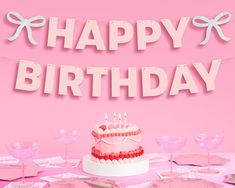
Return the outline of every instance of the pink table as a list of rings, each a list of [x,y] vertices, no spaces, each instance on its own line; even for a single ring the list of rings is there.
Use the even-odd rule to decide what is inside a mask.
[[[170,163],[166,162],[158,162],[156,163],[151,163],[149,172],[143,175],[129,177],[121,178],[122,177],[116,178],[111,178],[120,182],[123,188],[129,185],[142,183],[153,180],[158,178],[158,177],[155,172],[159,169],[166,169]],[[221,167],[224,168],[224,172],[219,176],[207,176],[202,178],[224,185],[225,188],[235,188],[235,186],[223,183],[224,175],[227,174],[231,173],[235,173],[235,153],[226,153],[222,154],[218,154],[231,160],[230,162],[229,162],[224,166]],[[81,175],[89,175],[85,173],[84,173],[81,168],[81,164],[78,168],[70,169],[45,169],[40,173],[38,177],[30,178],[31,181],[39,181],[39,178],[43,176],[51,175],[56,174],[63,173],[67,172],[74,173]],[[10,182],[4,181],[0,181],[0,186],[1,188],[8,184]],[[174,169],[180,166],[174,165]]]

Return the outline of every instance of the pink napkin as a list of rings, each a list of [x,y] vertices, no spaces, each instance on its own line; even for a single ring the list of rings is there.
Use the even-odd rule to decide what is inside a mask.
[[[76,178],[64,179],[60,181],[52,182],[50,184],[50,188],[86,188],[105,188],[110,187],[115,188],[119,188],[119,186],[112,180],[105,179],[103,178],[92,177],[88,178]]]
[[[65,179],[67,180],[52,182],[50,184],[50,188],[71,188],[69,187],[74,188],[90,188],[92,187],[82,181],[78,179],[72,179],[74,180],[70,179],[71,180]]]
[[[225,177],[224,183],[225,182],[226,183],[235,185],[235,174],[231,174],[226,176]]]
[[[6,164],[1,164],[0,167],[0,180],[4,180],[9,181],[17,179],[22,177],[22,166],[17,164],[10,164],[12,165]],[[26,165],[25,168],[25,177],[30,177],[37,176],[37,175],[39,172],[39,168],[37,166],[33,165]]]
[[[181,154],[183,155],[178,155],[173,157],[173,161],[179,165],[188,165],[203,166],[207,166],[208,160],[207,155],[203,154]],[[210,158],[210,164],[213,165],[223,165],[229,161],[228,159],[223,158],[219,156],[213,155],[211,155]]]
[[[155,182],[152,186],[148,188],[170,188],[168,187],[175,188],[222,188],[223,186],[206,180],[200,179],[192,179],[178,178],[174,178],[176,179],[171,179],[159,180]]]

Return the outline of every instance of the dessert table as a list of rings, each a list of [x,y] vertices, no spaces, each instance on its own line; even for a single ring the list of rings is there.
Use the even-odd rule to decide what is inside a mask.
[[[169,162],[165,160],[166,161],[158,161],[154,162],[154,161],[150,163],[150,169],[148,173],[141,175],[134,176],[128,177],[108,177],[111,179],[115,180],[120,183],[120,187],[124,187],[123,188],[128,186],[133,185],[144,183],[150,181],[159,179],[159,177],[156,172],[160,170],[167,169],[169,168]],[[230,174],[235,174],[235,153],[221,153],[216,155],[229,159],[230,161],[223,166],[219,166],[217,167],[223,171],[219,174],[213,175],[206,175],[199,174],[195,177],[197,178],[203,178],[222,185],[226,188],[231,188],[235,187],[235,185],[227,184],[223,183],[224,177],[225,175]],[[28,180],[37,182],[40,181],[40,177],[51,175],[59,174],[63,173],[67,173],[67,172],[81,175],[90,176],[92,175],[87,174],[82,171],[82,166],[81,164],[76,168],[42,168],[40,173],[36,177],[28,178],[27,177]],[[10,182],[8,181],[0,181],[0,187],[2,188]],[[174,164],[174,169],[182,168],[186,168],[189,166],[180,166],[176,164]],[[193,167],[196,168],[198,167]],[[48,187],[50,186],[45,186]]]

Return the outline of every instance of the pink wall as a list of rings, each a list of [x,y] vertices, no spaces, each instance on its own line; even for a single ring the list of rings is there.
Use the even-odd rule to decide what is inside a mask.
[[[9,0],[4,2],[0,8],[0,128],[0,153],[5,152],[5,144],[12,140],[23,139],[27,140],[32,139],[39,141],[43,152],[58,152],[62,150],[53,139],[54,132],[59,128],[78,129],[81,134],[78,142],[72,146],[74,153],[88,152],[93,142],[90,132],[95,124],[102,121],[105,112],[112,113],[113,111],[122,112],[126,111],[129,115],[129,120],[139,125],[143,130],[143,144],[147,151],[160,151],[154,140],[157,135],[170,134],[187,136],[189,141],[184,151],[199,151],[193,140],[193,136],[200,132],[219,133],[225,136],[225,142],[218,151],[234,152],[235,98],[235,73],[234,53],[235,45],[234,38],[229,42],[223,43],[216,36],[216,32],[212,32],[211,41],[204,47],[197,46],[204,37],[203,30],[196,29],[190,24],[185,33],[183,41],[183,47],[179,49],[172,49],[171,40],[164,29],[161,38],[158,42],[148,46],[144,52],[137,52],[135,48],[136,40],[121,46],[117,52],[97,52],[92,48],[81,51],[63,49],[61,39],[56,48],[46,48],[47,27],[34,30],[34,36],[39,41],[39,45],[32,47],[27,44],[25,36],[21,35],[16,41],[9,43],[5,40],[13,33],[15,26],[8,24],[4,17],[8,11],[16,10],[26,17],[37,15],[44,15],[47,19],[51,16],[56,16],[63,20],[67,18],[77,18],[75,35],[76,43],[84,22],[88,19],[97,19],[107,45],[107,36],[108,21],[112,19],[121,19],[135,23],[137,19],[153,19],[158,21],[162,18],[171,18],[175,23],[183,16],[192,16],[203,15],[211,18],[223,11],[228,11],[235,15],[235,7],[234,0],[214,1],[205,0],[189,1],[184,0],[174,1],[166,0],[161,2],[156,0],[142,1],[127,1],[123,0],[115,1],[80,1],[76,0],[68,1],[30,1],[22,0],[17,5],[16,1]],[[44,65],[51,63],[59,65],[63,64],[79,66],[84,69],[89,66],[95,66],[120,67],[124,69],[130,66],[138,67],[147,66],[158,66],[166,68],[169,78],[172,78],[175,66],[182,63],[190,65],[198,61],[209,63],[216,58],[229,59],[221,65],[217,78],[215,91],[206,94],[204,86],[200,80],[196,79],[200,92],[194,96],[183,92],[174,97],[169,97],[168,92],[159,97],[145,99],[139,96],[133,99],[127,99],[123,90],[121,99],[110,99],[108,79],[104,77],[102,97],[95,99],[90,97],[90,80],[87,76],[82,86],[84,96],[80,98],[75,98],[68,96],[60,97],[55,94],[49,95],[43,95],[43,88],[33,94],[14,90],[17,66],[17,60],[21,59],[32,60]],[[223,26],[224,33],[231,37],[235,37],[234,19],[228,24]]]

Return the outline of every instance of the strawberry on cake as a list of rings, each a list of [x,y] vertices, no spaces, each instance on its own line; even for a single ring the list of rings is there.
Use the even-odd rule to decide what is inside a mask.
[[[111,176],[125,176],[141,174],[147,172],[149,167],[149,161],[144,156],[144,151],[142,146],[140,146],[141,138],[141,131],[139,127],[135,124],[127,123],[127,116],[125,112],[124,117],[124,122],[121,118],[121,114],[120,114],[117,122],[116,113],[114,115],[113,122],[109,123],[107,115],[105,117],[105,123],[98,125],[91,131],[95,141],[95,145],[92,147],[91,154],[84,157],[83,162],[83,171],[96,175]]]

